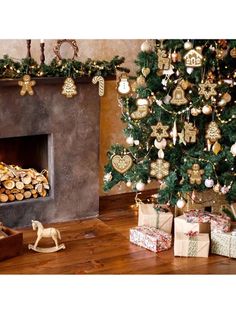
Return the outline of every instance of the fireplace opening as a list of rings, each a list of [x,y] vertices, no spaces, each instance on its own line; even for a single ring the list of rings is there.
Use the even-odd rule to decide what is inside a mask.
[[[52,195],[53,152],[52,138],[52,134],[42,134],[38,135],[24,136],[18,137],[0,138],[0,204],[31,199],[45,198]]]

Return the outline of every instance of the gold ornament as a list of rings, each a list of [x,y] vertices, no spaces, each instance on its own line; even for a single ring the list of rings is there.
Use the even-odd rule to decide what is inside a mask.
[[[235,47],[231,49],[230,54],[232,58],[236,58],[236,47]]]
[[[170,165],[169,162],[166,161],[162,159],[157,159],[156,161],[151,163],[151,168],[150,175],[153,177],[155,177],[160,180],[167,176],[169,173],[169,169]]]
[[[181,86],[178,85],[173,91],[172,98],[170,102],[172,104],[179,105],[183,105],[188,103],[188,101],[184,94],[184,91]]]
[[[216,52],[216,58],[220,60],[223,60],[226,56],[228,52],[229,48],[225,49],[220,48],[219,50],[217,47]]]
[[[204,170],[202,169],[200,169],[200,165],[198,164],[193,164],[192,167],[192,169],[188,169],[187,172],[190,178],[190,184],[195,184],[200,185],[202,181],[202,175],[204,174]]]
[[[36,83],[33,79],[31,82],[31,78],[29,74],[28,76],[27,74],[23,76],[22,81],[18,81],[18,85],[22,87],[20,93],[21,96],[24,96],[27,92],[29,95],[33,95],[34,93],[33,88],[32,90],[33,85],[34,87]]]
[[[141,49],[144,53],[145,52],[149,53],[153,51],[153,46],[150,41],[146,40],[142,43],[141,48]]]
[[[212,150],[216,156],[219,152],[220,152],[222,147],[221,146],[219,142],[217,140],[212,147]]]
[[[218,84],[212,83],[208,80],[207,79],[204,83],[200,83],[199,85],[200,89],[199,91],[199,95],[203,95],[207,101],[211,96],[217,95],[217,91],[216,93],[215,89],[217,85]]]
[[[209,140],[211,143],[215,143],[217,140],[221,139],[221,132],[216,122],[212,121],[213,122],[210,122],[207,129],[205,138]]]
[[[219,193],[221,188],[220,184],[218,182],[214,187],[213,185],[213,190],[215,193]]]
[[[146,67],[144,68],[142,68],[142,73],[144,77],[147,77],[150,73],[150,68]]]
[[[198,116],[201,112],[201,110],[197,108],[192,107],[194,108],[191,108],[191,111],[190,111],[193,116]]]
[[[182,144],[186,145],[186,142],[184,137],[185,137],[184,129],[182,129],[181,133],[178,133],[179,139],[179,144],[184,143]]]
[[[128,155],[122,155],[124,156],[118,155],[114,155],[112,158],[112,165],[115,170],[121,174],[123,174],[131,168],[133,164],[133,162],[132,158]]]
[[[131,113],[131,115],[132,119],[136,119],[138,120],[143,118],[146,117],[149,111],[148,107],[149,103],[148,99],[144,98],[139,98],[136,100],[137,110]]]
[[[180,85],[184,91],[185,90],[188,88],[189,84],[190,83],[186,80],[181,80]]]
[[[77,94],[76,87],[76,86],[73,79],[71,77],[67,77],[62,88],[62,95],[64,95],[68,98],[71,98]]]
[[[226,103],[230,102],[232,97],[231,96],[229,93],[224,93],[222,97],[224,99]]]
[[[188,67],[193,67],[191,68],[197,67],[201,67],[202,65],[202,63],[203,57],[201,53],[202,53],[202,48],[200,47],[196,47],[196,49],[192,49],[187,52],[184,56],[183,58],[185,61],[185,66]]]
[[[120,94],[122,96],[128,95],[131,91],[131,87],[130,83],[128,79],[128,76],[124,73],[122,73],[119,78],[117,84],[117,90],[118,94]]]
[[[157,50],[158,62],[158,68],[161,70],[168,70],[170,67],[170,58],[169,58],[164,50],[159,49]]]
[[[208,115],[212,113],[212,107],[209,105],[204,105],[202,108],[202,112],[206,115]]]
[[[144,87],[145,88],[146,87],[146,83],[145,78],[143,75],[139,75],[141,76],[138,76],[136,80],[137,84],[137,87]]]
[[[100,96],[104,96],[105,85],[105,81],[103,77],[101,75],[97,75],[93,77],[92,82],[93,84],[97,84],[98,81],[98,95]]]
[[[157,140],[160,141],[164,138],[170,137],[169,136],[169,135],[167,131],[169,128],[169,126],[164,125],[160,122],[158,122],[156,126],[151,126],[151,127],[153,131],[151,134],[151,137],[156,137]]]
[[[193,123],[187,122],[185,120],[184,125],[184,138],[187,143],[195,143],[196,141],[196,136],[198,132],[198,130],[194,125],[193,127]]]
[[[188,40],[188,41],[184,43],[184,48],[185,50],[189,50],[193,48],[193,47],[192,43]]]

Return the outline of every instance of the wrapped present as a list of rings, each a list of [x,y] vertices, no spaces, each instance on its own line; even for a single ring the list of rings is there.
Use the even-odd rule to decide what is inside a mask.
[[[228,233],[222,232],[212,232],[211,235],[211,253],[219,255],[227,256],[229,257],[236,258],[236,237],[235,233],[227,232]]]
[[[172,236],[169,234],[161,230],[154,228],[156,227],[144,226],[139,226],[130,229],[130,242],[131,242],[137,245],[145,248],[154,252],[159,252],[171,248],[171,246]]]
[[[204,257],[208,257],[209,255],[209,251],[210,243],[209,234],[205,233],[199,233],[195,231],[195,232],[190,231],[190,232],[186,234],[182,233],[178,233],[175,235],[174,244],[174,254],[175,256]]]
[[[227,215],[221,214],[212,214],[211,217],[211,232],[229,232],[231,227],[231,219]]]
[[[203,210],[196,210],[192,209],[184,213],[184,215],[186,219],[187,222],[192,223],[209,223],[211,219],[211,214]]]
[[[153,204],[144,204],[143,202],[139,202],[138,207],[139,205],[138,226],[142,226],[144,225],[157,228],[166,232],[170,234],[172,230],[173,218],[173,214],[167,210],[167,206],[163,207],[163,205],[160,205],[159,210],[155,209]]]
[[[175,235],[178,233],[186,233],[190,231],[195,231],[199,233],[209,233],[210,231],[210,223],[194,222],[187,222],[185,215],[180,215],[182,216],[175,217],[174,220],[174,229]]]

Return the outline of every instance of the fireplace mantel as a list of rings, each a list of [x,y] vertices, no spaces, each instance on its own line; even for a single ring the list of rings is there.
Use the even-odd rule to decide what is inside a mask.
[[[11,227],[24,227],[30,225],[32,219],[46,223],[72,220],[97,216],[99,208],[99,178],[98,174],[99,154],[99,106],[100,98],[98,94],[98,86],[91,83],[92,78],[82,78],[75,80],[78,94],[70,100],[61,94],[62,87],[65,77],[58,78],[33,78],[36,82],[33,96],[20,96],[20,87],[17,82],[21,79],[0,79],[0,138],[7,138],[29,136],[45,134],[49,135],[50,140],[49,151],[49,174],[51,186],[50,197],[5,203],[0,203],[0,221]]]

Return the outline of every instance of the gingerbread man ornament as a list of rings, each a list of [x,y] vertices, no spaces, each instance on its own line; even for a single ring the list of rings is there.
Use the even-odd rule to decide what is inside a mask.
[[[33,95],[34,93],[33,88],[32,90],[32,86],[35,86],[36,83],[33,79],[31,82],[31,78],[29,74],[28,76],[27,74],[23,76],[22,81],[18,81],[18,85],[21,86],[22,86],[20,93],[21,96],[24,96],[27,92],[29,95]]]
[[[192,169],[188,169],[187,172],[190,178],[190,184],[195,184],[195,183],[199,185],[201,184],[202,180],[202,175],[204,174],[204,170],[202,169],[200,169],[200,165],[198,164],[193,164],[192,167]]]

